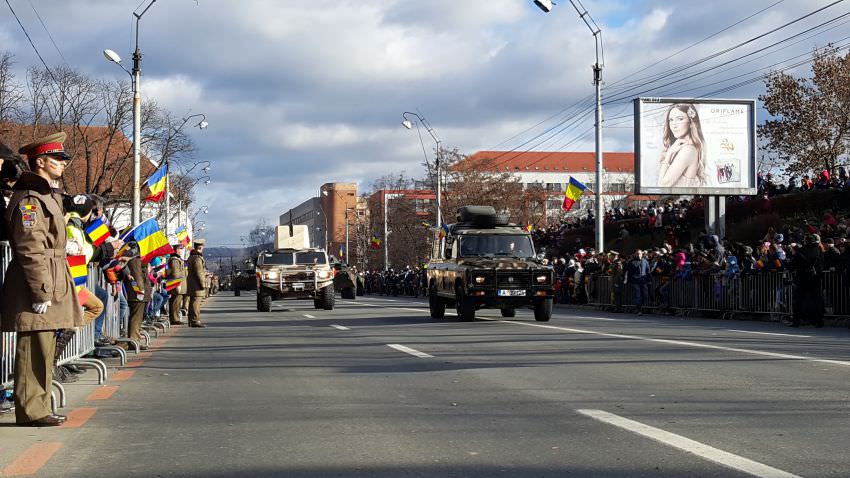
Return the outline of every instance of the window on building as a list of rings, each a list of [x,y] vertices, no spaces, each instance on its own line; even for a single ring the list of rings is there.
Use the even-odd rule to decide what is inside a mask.
[[[547,183],[546,186],[546,190],[552,192],[559,192],[563,191],[563,187],[561,183]]]

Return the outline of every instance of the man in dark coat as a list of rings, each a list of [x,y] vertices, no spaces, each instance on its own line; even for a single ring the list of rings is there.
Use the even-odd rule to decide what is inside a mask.
[[[799,327],[803,318],[817,327],[823,327],[824,323],[823,318],[824,312],[823,293],[821,281],[824,261],[820,243],[820,237],[816,234],[807,234],[806,243],[793,257],[790,268],[794,275],[794,294],[792,327]]]
[[[189,327],[205,327],[200,316],[202,302],[206,295],[206,276],[205,261],[203,255],[203,251],[205,244],[205,239],[196,239],[193,244],[193,248],[188,261],[187,280],[187,294],[190,298],[189,311]]]

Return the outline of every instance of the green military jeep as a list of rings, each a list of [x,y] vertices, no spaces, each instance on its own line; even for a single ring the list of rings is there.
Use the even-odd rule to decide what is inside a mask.
[[[508,223],[507,217],[498,215],[492,206],[466,206],[457,210],[457,223],[449,226],[444,243],[435,248],[434,258],[430,259],[427,270],[430,315],[434,318],[443,318],[447,306],[455,306],[460,321],[473,321],[476,310],[482,308],[499,308],[503,317],[515,317],[515,309],[524,307],[533,308],[536,321],[549,321],[552,315],[554,292],[554,273],[551,266],[544,265],[542,256],[536,256],[531,234],[525,229]]]

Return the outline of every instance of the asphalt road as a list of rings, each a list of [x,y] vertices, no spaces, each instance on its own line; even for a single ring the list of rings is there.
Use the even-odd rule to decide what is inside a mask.
[[[272,476],[301,477],[845,477],[850,476],[850,333],[843,329],[786,329],[777,324],[615,314],[559,309],[549,323],[534,322],[532,311],[519,311],[515,319],[503,320],[497,310],[480,311],[474,323],[430,319],[424,300],[377,297],[338,300],[335,311],[316,311],[308,301],[276,302],[271,313],[256,313],[254,296],[221,294],[212,298],[204,311],[208,329],[179,329],[122,383],[109,399],[93,402],[78,398],[77,405],[96,408],[96,414],[80,428],[35,430],[3,427],[0,437],[63,444],[36,474],[45,477],[137,476],[178,477]],[[8,448],[0,454],[0,468],[15,458]]]

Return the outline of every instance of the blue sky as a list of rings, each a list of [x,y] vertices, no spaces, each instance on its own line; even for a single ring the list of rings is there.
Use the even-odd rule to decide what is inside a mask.
[[[209,205],[206,235],[212,245],[240,245],[239,238],[262,218],[273,221],[284,211],[310,197],[324,181],[357,182],[364,192],[378,176],[404,170],[411,176],[421,175],[422,151],[416,134],[401,127],[402,111],[420,109],[446,144],[467,153],[483,149],[513,149],[575,112],[566,108],[592,94],[593,38],[567,0],[562,0],[549,15],[541,13],[530,0],[285,0],[159,0],[141,20],[140,42],[143,53],[143,93],[178,114],[205,113],[210,128],[192,133],[198,147],[198,158],[213,162],[211,185],[198,189],[198,205]],[[606,55],[604,96],[610,97],[630,81],[680,66],[764,32],[832,2],[827,0],[776,0],[692,2],[650,0],[584,1],[584,5],[602,28]],[[129,61],[132,47],[131,14],[138,0],[31,0],[70,65],[98,78],[119,78],[126,74],[104,60],[100,51],[110,47]],[[653,92],[651,96],[672,96],[682,90],[768,67],[781,68],[783,60],[850,35],[848,26],[835,24],[835,28],[712,77],[704,76]],[[632,151],[629,99],[642,89],[623,92],[623,101],[606,106],[605,151]],[[585,151],[593,149],[592,115],[586,115],[558,134],[532,140],[526,148]],[[38,59],[4,4],[0,4],[0,49],[15,53],[20,80]],[[54,66],[63,63],[27,0],[10,0],[46,61]],[[711,65],[756,49],[849,11],[850,6],[841,3],[771,36],[705,64]],[[633,77],[627,75],[664,58],[768,6],[762,13]],[[761,83],[722,94],[726,97],[754,98],[761,92]],[[696,97],[717,85],[688,92]]]

